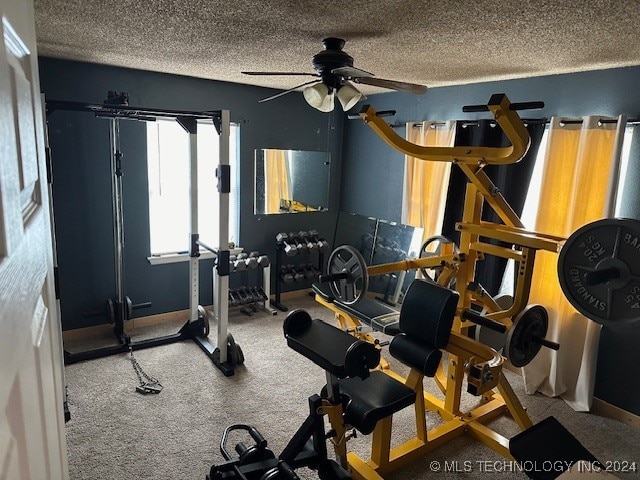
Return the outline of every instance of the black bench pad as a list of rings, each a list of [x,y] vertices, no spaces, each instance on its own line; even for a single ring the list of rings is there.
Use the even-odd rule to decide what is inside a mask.
[[[549,417],[511,438],[509,445],[509,449],[515,460],[519,462],[523,467],[524,472],[529,478],[541,480],[549,480],[557,478],[570,465],[580,460],[585,460],[603,468],[602,464],[554,417]],[[545,463],[549,465],[557,465],[565,467],[560,469],[543,469],[539,467]]]
[[[322,284],[313,284],[312,288],[314,292],[322,297],[326,301],[330,303],[334,303],[342,310],[348,314],[356,318],[366,325],[371,327],[375,330],[393,336],[400,333],[399,324],[399,312],[373,299],[366,297],[362,297],[356,304],[348,305],[334,299],[332,295],[328,284],[324,283]]]
[[[364,434],[368,434],[373,431],[377,422],[399,411],[415,402],[415,391],[380,371],[372,371],[370,376],[363,380],[359,378],[342,379],[339,383],[340,394],[345,398],[344,404],[345,423],[351,425]]]
[[[380,351],[372,344],[359,340],[347,333],[318,319],[312,320],[308,313],[302,310],[295,310],[289,314],[285,320],[283,327],[288,346],[309,359],[326,371],[340,378],[356,375],[368,375],[368,371],[378,365],[380,358]]]

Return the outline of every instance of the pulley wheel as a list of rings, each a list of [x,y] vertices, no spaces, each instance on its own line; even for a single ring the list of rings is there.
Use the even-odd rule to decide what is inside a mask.
[[[540,339],[544,339],[546,335],[548,327],[548,314],[545,308],[540,305],[529,305],[524,309],[514,318],[512,326],[507,335],[507,341],[505,347],[506,356],[514,367],[523,367],[530,363],[539,352],[542,345]]]
[[[500,353],[502,353],[507,340],[508,332],[501,333],[481,325],[475,325],[475,340],[488,346]],[[513,303],[513,297],[510,295],[500,295],[494,298],[494,301],[504,310],[508,309]],[[485,308],[479,313],[485,316],[488,312]]]
[[[351,246],[344,245],[335,249],[329,257],[327,270],[328,274],[348,273],[347,278],[329,282],[330,289],[335,299],[345,304],[353,304],[360,300],[368,288],[368,275],[366,262],[358,250]]]
[[[452,243],[454,253],[459,253],[459,248],[455,243],[446,237],[441,235],[437,235],[427,238],[421,247],[419,258],[428,258],[442,255],[442,246],[445,244]],[[437,283],[439,276],[443,269],[442,265],[428,268],[422,266],[420,270],[425,280]],[[445,287],[452,288],[456,279],[453,277],[449,285],[445,285]]]
[[[598,323],[608,326],[633,323],[640,321],[640,221],[632,219],[603,219],[583,226],[571,235],[566,241],[560,253],[558,261],[558,274],[561,287],[568,301],[582,314]]]

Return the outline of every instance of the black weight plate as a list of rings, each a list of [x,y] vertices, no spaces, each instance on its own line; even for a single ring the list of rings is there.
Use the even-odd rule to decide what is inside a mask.
[[[346,244],[335,249],[329,257],[327,270],[329,274],[341,273],[345,271],[350,274],[350,278],[329,282],[330,289],[335,299],[345,304],[353,304],[360,300],[368,288],[368,275],[366,262],[358,250]]]
[[[599,220],[581,227],[568,238],[560,253],[558,261],[558,276],[561,287],[568,301],[582,314],[600,324],[609,325],[632,323],[640,321],[640,226],[639,220],[617,218]],[[596,281],[590,279],[599,277]]]
[[[126,313],[127,317],[126,320],[129,320],[133,318],[133,305],[131,300],[127,295],[126,300]]]
[[[231,363],[233,366],[240,365],[244,364],[244,355],[239,345],[235,341],[233,335],[228,331],[227,338],[227,361]]]
[[[439,235],[428,237],[421,246],[419,258],[427,258],[442,255],[441,250],[442,245],[446,243],[453,243],[453,247],[454,253],[459,253],[459,249],[458,246],[445,236]],[[437,283],[439,275],[442,271],[442,267],[434,267],[430,268],[419,268],[425,280]],[[453,278],[447,287],[452,288],[455,282]]]
[[[529,305],[518,314],[514,319],[513,324],[507,335],[507,342],[505,346],[506,356],[514,367],[523,367],[530,363],[538,353],[542,346],[540,342],[533,338],[538,337],[544,339],[548,329],[548,314],[545,308],[540,305]]]
[[[106,303],[106,313],[109,323],[114,324],[115,322],[115,308],[113,300],[109,298]]]

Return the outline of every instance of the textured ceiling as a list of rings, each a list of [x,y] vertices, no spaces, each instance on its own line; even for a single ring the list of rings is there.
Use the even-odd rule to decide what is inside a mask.
[[[240,74],[244,70],[313,72],[310,58],[322,48],[321,39],[335,35],[347,40],[345,51],[354,57],[354,66],[374,73],[377,77],[436,86],[606,68],[640,64],[640,0],[479,0],[473,1],[385,0],[328,1],[290,0],[35,0],[38,47],[40,55],[286,89],[306,81],[306,77],[251,77]],[[363,86],[365,93],[383,90]]]

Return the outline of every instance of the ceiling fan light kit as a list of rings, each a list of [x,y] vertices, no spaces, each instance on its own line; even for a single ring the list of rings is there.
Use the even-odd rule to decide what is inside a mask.
[[[335,95],[337,97],[344,111],[351,109],[359,100],[363,98],[362,94],[348,82],[336,90],[331,90],[323,83],[317,83],[304,89],[303,96],[309,105],[323,112],[331,112],[334,108]]]
[[[357,102],[364,98],[361,92],[356,89],[350,82],[346,82],[337,92],[337,96],[345,112],[349,110],[357,104]]]
[[[418,94],[423,94],[427,91],[427,86],[398,81],[375,78],[374,74],[353,67],[353,58],[343,51],[345,40],[333,37],[328,37],[323,40],[324,49],[312,57],[312,65],[317,73],[277,72],[241,72],[248,75],[268,75],[272,76],[285,75],[306,75],[320,78],[302,84],[267,98],[260,100],[262,102],[272,100],[305,86],[302,94],[309,105],[323,112],[331,112],[334,108],[334,100],[336,95],[344,111],[351,109],[356,103],[364,98],[363,94],[356,89],[351,82]]]

